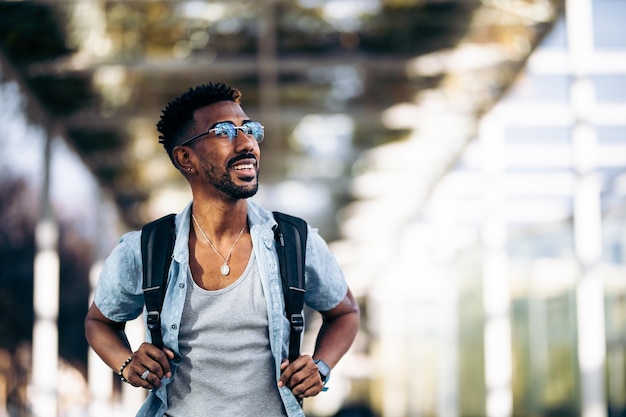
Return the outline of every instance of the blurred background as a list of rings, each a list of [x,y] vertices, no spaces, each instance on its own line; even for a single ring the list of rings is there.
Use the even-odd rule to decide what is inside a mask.
[[[626,416],[626,28],[626,0],[260,0],[256,1],[80,0],[0,1],[0,416],[133,416],[146,393],[122,383],[86,346],[82,325],[101,263],[121,234],[163,214],[181,211],[191,195],[157,141],[155,125],[164,104],[193,85],[220,80],[241,89],[245,112],[265,125],[260,192],[254,199],[268,208],[306,217],[329,242],[361,306],[363,326],[351,351],[334,370],[329,391],[304,403],[309,416],[451,417],[456,416]],[[311,351],[318,318],[309,313],[304,351]],[[129,325],[135,347],[142,341],[144,331],[140,320]]]

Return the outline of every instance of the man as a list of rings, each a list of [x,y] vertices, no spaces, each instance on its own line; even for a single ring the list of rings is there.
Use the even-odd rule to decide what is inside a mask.
[[[223,83],[197,86],[168,103],[157,126],[163,144],[171,160],[190,184],[193,200],[176,218],[176,241],[169,274],[169,281],[162,312],[163,350],[145,342],[133,353],[124,332],[124,323],[141,315],[143,308],[140,232],[131,232],[123,236],[106,261],[85,324],[86,337],[94,351],[127,383],[152,390],[137,415],[178,417],[233,416],[304,416],[298,400],[321,393],[328,374],[350,347],[356,335],[359,323],[359,309],[336,262],[316,230],[308,228],[305,303],[322,314],[324,320],[312,356],[302,355],[291,363],[287,359],[289,323],[285,316],[279,267],[272,228],[276,223],[271,213],[248,200],[257,192],[260,160],[259,142],[264,138],[263,125],[250,120],[240,105],[240,92]]]

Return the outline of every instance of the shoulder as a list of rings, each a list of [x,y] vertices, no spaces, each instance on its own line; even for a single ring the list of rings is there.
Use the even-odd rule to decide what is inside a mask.
[[[115,247],[105,261],[98,280],[94,301],[105,316],[114,321],[121,322],[135,318],[141,313],[142,305],[141,254],[140,243],[141,231],[133,231],[123,235]]]
[[[136,230],[125,233],[121,236],[116,246],[111,253],[110,257],[114,256],[117,257],[127,258],[131,258],[140,253],[141,243],[141,230]]]
[[[122,279],[130,273],[140,269],[141,267],[141,231],[132,231],[124,234],[119,240],[118,243],[106,259],[103,270],[103,275],[111,279],[117,280]]]
[[[317,229],[309,227],[309,232],[307,241],[306,262],[306,280],[307,290],[305,294],[305,300],[309,306],[319,311],[327,311],[339,304],[344,297],[347,291],[347,284],[343,272],[334,255],[331,251],[327,243],[319,233]]]
[[[260,205],[249,199],[247,200],[248,210],[248,218],[251,225],[264,224],[269,222],[273,226],[275,223],[272,212],[260,206]]]

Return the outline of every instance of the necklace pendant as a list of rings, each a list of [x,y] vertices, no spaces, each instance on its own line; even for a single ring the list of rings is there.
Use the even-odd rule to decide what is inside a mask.
[[[225,276],[229,275],[230,271],[229,265],[226,262],[221,266],[220,271],[223,276]]]

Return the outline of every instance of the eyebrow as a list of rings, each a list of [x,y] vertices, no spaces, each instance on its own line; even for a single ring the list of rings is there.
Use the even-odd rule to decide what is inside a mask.
[[[230,123],[234,125],[235,126],[237,126],[235,122],[231,120],[220,120],[222,121],[218,121],[211,125],[207,130],[207,131],[214,128],[217,124],[224,123]],[[243,120],[241,125],[244,125],[254,120],[250,119],[246,119],[244,120]]]

